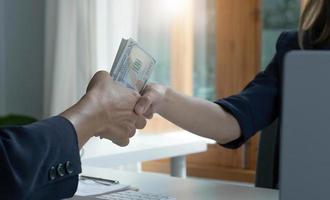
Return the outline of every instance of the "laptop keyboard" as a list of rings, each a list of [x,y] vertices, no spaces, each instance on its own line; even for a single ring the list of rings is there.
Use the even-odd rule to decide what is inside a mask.
[[[125,191],[119,192],[101,195],[96,197],[99,199],[110,200],[175,200],[177,199],[164,195],[138,192],[129,190],[127,190]]]

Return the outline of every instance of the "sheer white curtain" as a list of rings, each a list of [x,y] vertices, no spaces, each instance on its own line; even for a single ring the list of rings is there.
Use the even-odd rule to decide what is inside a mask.
[[[45,100],[44,104],[45,116],[57,114],[77,101],[84,93],[89,80],[96,71],[102,69],[109,71],[120,43],[121,38],[126,38],[130,37],[137,38],[138,1],[133,0],[47,0],[46,7],[46,38],[45,79]]]
[[[96,51],[95,22],[95,2],[86,0],[48,0],[46,10],[46,38],[45,81],[45,114],[50,115],[57,114],[78,100],[84,92],[89,79],[96,70],[96,64],[95,55]]]
[[[104,66],[107,66],[109,70],[113,62],[122,38],[127,38],[131,37],[137,40],[138,34],[138,26],[139,10],[140,0],[97,0],[96,8],[97,12],[97,53],[97,64],[99,69],[104,69]]]

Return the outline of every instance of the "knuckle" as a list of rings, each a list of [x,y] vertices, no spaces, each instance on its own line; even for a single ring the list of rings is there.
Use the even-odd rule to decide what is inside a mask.
[[[146,127],[147,122],[146,119],[143,118],[142,121],[140,128],[142,129]]]
[[[103,70],[99,70],[101,71],[97,71],[95,74],[96,77],[106,77],[110,74],[109,73]]]
[[[123,137],[128,138],[130,138],[132,134],[132,132],[135,130],[130,126],[126,126],[125,129],[125,135],[124,133]]]
[[[146,95],[145,97],[144,95],[144,99],[147,104],[151,103],[151,99],[150,95]]]
[[[129,138],[133,137],[135,135],[136,131],[135,129],[134,129],[130,131],[129,134]]]
[[[131,124],[133,124],[137,122],[139,118],[139,116],[133,111],[132,110],[130,117],[131,120],[130,121]]]
[[[153,114],[152,113],[148,115],[147,116],[148,119],[152,119],[153,118]]]

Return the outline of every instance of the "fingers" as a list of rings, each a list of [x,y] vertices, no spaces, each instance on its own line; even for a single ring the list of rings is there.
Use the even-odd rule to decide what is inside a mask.
[[[156,84],[148,84],[144,90],[142,96],[138,101],[135,106],[135,111],[138,115],[147,117],[148,119],[152,118],[153,113],[158,113],[164,101],[167,88],[164,86]]]
[[[145,89],[143,91],[142,97],[140,98],[136,104],[135,109],[135,111],[138,115],[143,116],[146,112],[146,111],[150,110],[150,109],[154,103],[157,103],[157,101],[159,98],[157,94],[158,94],[154,89],[152,85],[147,85]]]
[[[136,122],[136,127],[137,129],[141,129],[145,128],[147,122],[146,121],[143,117],[138,117],[137,121]]]
[[[135,135],[136,131],[136,127],[138,129],[143,129],[146,125],[146,121],[143,117],[135,115],[132,120],[129,121],[131,122],[123,123],[122,126],[118,126],[110,127],[98,134],[101,138],[106,138],[110,140],[115,144],[123,147],[128,145],[129,143],[129,138],[131,138]]]
[[[121,139],[123,140],[118,140],[112,141],[113,143],[119,146],[124,147],[128,145],[129,143],[129,139]]]
[[[152,102],[151,98],[147,95],[143,95],[138,101],[136,104],[135,109],[135,111],[138,115],[143,116],[144,113],[148,110],[152,103]]]
[[[144,117],[148,119],[152,119],[153,117],[153,110],[152,109],[148,109],[143,115]]]
[[[110,127],[98,134],[101,138],[105,138],[110,140],[115,144],[119,145],[120,146],[127,146],[129,143],[129,139],[134,136],[136,131],[135,127],[126,126],[124,127]]]
[[[135,126],[133,127],[127,127],[127,134],[128,138],[131,138],[135,135],[136,131],[136,127]]]

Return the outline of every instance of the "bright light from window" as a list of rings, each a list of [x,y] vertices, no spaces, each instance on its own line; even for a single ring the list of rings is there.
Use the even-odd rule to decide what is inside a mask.
[[[186,2],[190,0],[163,0],[161,5],[160,8],[163,9],[164,13],[164,14],[168,15],[172,17],[175,16],[180,15],[181,11],[182,13],[186,5]]]

